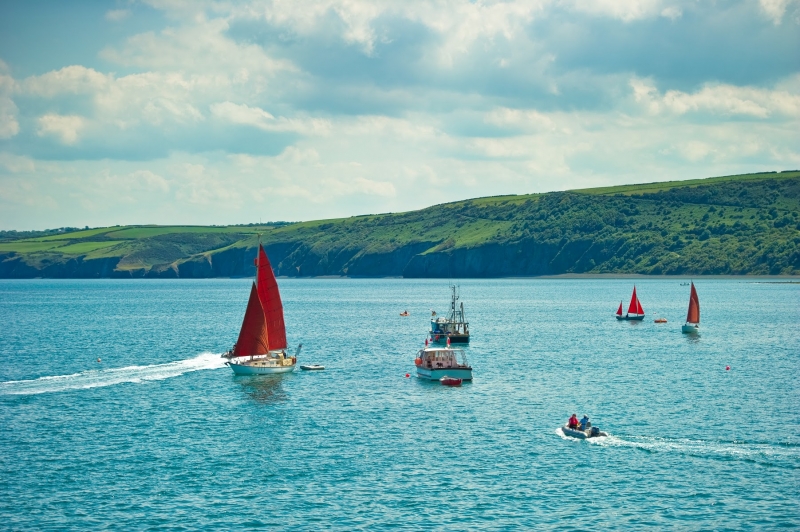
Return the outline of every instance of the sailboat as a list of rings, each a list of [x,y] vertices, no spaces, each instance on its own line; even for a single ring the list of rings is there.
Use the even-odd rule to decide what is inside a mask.
[[[682,333],[699,333],[700,312],[699,299],[695,288],[693,282],[692,282],[686,322],[682,327]]]
[[[277,282],[263,247],[259,241],[258,253],[255,260],[256,270],[256,278],[251,287],[250,295],[237,342],[232,349],[222,356],[227,359],[226,364],[238,375],[256,375],[284,373],[294,371],[302,343],[298,347],[293,357],[287,356],[286,349],[287,345],[283,309]]]
[[[622,314],[623,305],[622,300],[616,313],[616,320],[640,321],[644,319],[645,314],[636,292],[636,287],[634,286],[631,300],[626,315]]]

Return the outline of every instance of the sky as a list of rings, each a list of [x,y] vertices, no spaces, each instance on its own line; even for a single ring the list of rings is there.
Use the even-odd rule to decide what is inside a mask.
[[[800,0],[529,0],[513,1],[319,0],[215,1],[206,0],[30,1],[4,0],[0,5],[0,229],[15,230],[135,224],[232,224],[319,219],[411,210],[462,199],[800,168]]]

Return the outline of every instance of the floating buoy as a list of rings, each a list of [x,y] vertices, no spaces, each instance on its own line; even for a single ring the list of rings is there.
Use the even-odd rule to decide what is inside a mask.
[[[408,374],[407,372],[405,375],[406,378],[409,378],[410,376],[409,372]]]
[[[728,366],[730,365],[726,366],[726,371],[729,371],[730,370],[730,366]]]
[[[97,360],[98,364],[99,363],[101,362],[101,358],[98,357]]]

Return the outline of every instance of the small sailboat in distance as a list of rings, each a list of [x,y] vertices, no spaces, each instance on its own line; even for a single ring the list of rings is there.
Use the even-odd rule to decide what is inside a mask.
[[[623,316],[622,311],[622,301],[616,313],[616,320],[639,321],[644,319],[645,314],[642,306],[637,296],[635,284],[634,286],[632,296],[627,313]]]
[[[692,281],[686,322],[682,327],[682,333],[699,333],[700,312],[699,299],[694,285]]]
[[[238,375],[259,375],[292,372],[295,368],[297,359],[302,343],[293,356],[287,356],[286,349],[287,345],[282,303],[272,268],[260,242],[256,262],[256,280],[252,285],[249,299],[237,342],[232,349],[222,356],[227,359],[226,364]]]

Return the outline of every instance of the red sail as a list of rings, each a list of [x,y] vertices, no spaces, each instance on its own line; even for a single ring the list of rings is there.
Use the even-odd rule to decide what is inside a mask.
[[[632,296],[628,310],[628,314],[645,314],[638,299],[636,293],[636,289],[634,285]]]
[[[700,310],[699,301],[696,290],[692,281],[689,305],[686,322],[688,323],[699,324],[700,320]]]
[[[621,301],[618,309],[615,315],[622,316],[622,303]]]
[[[259,298],[264,311],[269,339],[269,350],[285,349],[287,345],[283,309],[278,286],[270,263],[262,246],[259,244],[257,263],[257,289]]]
[[[266,322],[265,317],[255,284],[253,284],[251,290],[250,296],[238,339],[233,351],[233,357],[260,355],[266,354],[269,350]]]

